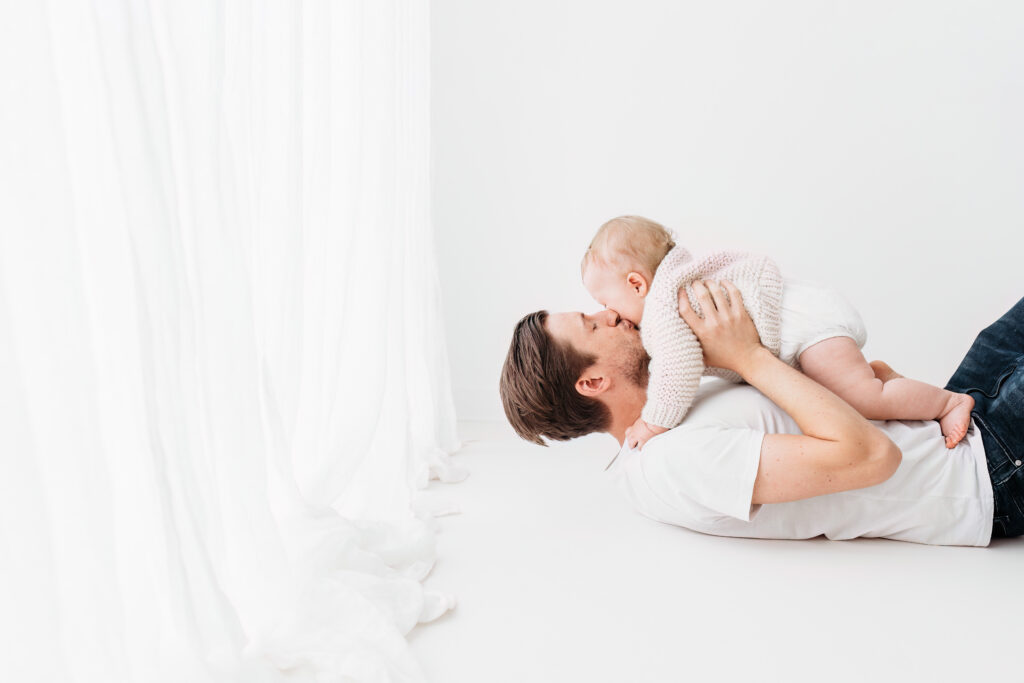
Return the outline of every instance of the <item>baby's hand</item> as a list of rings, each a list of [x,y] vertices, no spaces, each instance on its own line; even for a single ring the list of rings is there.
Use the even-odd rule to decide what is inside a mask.
[[[645,443],[651,438],[668,430],[657,425],[652,425],[647,423],[641,419],[637,419],[635,423],[626,430],[625,435],[625,444],[630,448],[642,448]]]

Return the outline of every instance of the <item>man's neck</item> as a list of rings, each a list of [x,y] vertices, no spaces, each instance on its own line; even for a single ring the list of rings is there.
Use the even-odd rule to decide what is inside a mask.
[[[625,388],[623,392],[607,398],[606,403],[611,413],[611,423],[607,433],[611,434],[621,445],[625,438],[625,431],[640,418],[646,399],[646,390],[640,387],[633,386]]]

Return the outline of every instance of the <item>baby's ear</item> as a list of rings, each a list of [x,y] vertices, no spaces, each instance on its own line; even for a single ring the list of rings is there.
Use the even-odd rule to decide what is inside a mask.
[[[638,296],[645,297],[648,292],[648,283],[645,276],[637,272],[634,271],[627,274],[627,283],[632,291]]]

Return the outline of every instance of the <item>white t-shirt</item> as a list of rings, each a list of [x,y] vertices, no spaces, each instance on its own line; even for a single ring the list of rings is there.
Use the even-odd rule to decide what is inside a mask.
[[[938,545],[988,546],[993,522],[992,488],[981,438],[973,422],[966,438],[953,449],[946,449],[937,421],[874,421],[904,453],[899,469],[886,481],[874,486],[785,503],[753,505],[751,499],[765,433],[801,433],[795,421],[754,387],[712,380],[703,384],[688,416],[681,425],[648,441],[643,450],[622,450],[610,469],[639,512],[656,520],[714,535],[802,540],[822,535],[835,540],[863,537],[880,537]]]

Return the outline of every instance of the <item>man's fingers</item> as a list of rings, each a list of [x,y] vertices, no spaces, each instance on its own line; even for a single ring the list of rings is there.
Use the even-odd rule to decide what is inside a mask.
[[[742,297],[738,289],[729,281],[714,282],[709,280],[693,282],[691,286],[699,313],[692,307],[686,293],[685,288],[681,288],[679,292],[679,311],[684,320],[693,328],[697,325],[720,312],[726,314],[739,313],[742,309]]]
[[[720,282],[728,294],[730,306],[736,310],[740,310],[743,308],[742,299],[742,294],[732,282],[728,280],[724,280]]]
[[[681,316],[688,325],[692,328],[699,323],[700,318],[692,307],[685,287],[680,287],[678,297],[678,309]]]
[[[714,304],[711,297],[711,293],[704,281],[693,282],[693,290],[698,303],[701,309],[701,317],[706,318],[711,311],[714,310]]]
[[[713,281],[708,285],[709,293],[716,309],[720,311],[724,312],[729,310],[729,303],[725,292],[720,283],[714,282]]]

